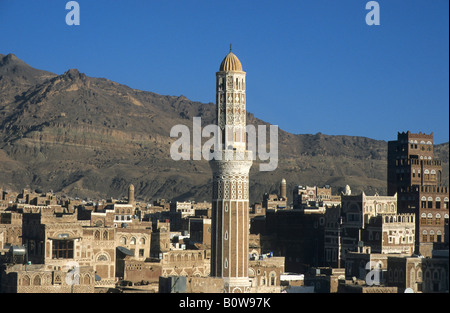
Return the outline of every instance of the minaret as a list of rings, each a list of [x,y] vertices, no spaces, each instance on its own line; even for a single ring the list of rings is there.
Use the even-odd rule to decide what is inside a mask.
[[[130,184],[128,191],[128,203],[130,204],[134,204],[135,202],[135,197],[134,199],[135,193],[135,188],[133,184]]]
[[[287,199],[286,186],[286,181],[284,178],[281,180],[280,187],[280,194],[281,198],[286,199]]]
[[[224,58],[216,75],[217,123],[222,133],[221,143],[219,151],[215,151],[215,158],[209,162],[213,172],[212,226],[211,269],[211,276],[224,278],[225,292],[250,292],[250,282],[248,276],[249,248],[249,171],[252,164],[252,152],[247,150],[246,132],[245,77],[246,75],[238,58],[232,53],[230,48],[230,53]]]

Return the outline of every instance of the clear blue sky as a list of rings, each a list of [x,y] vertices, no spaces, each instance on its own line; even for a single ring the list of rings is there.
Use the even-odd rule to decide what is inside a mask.
[[[362,136],[383,140],[395,140],[398,131],[434,133],[435,143],[448,142],[449,136],[449,0],[379,0],[381,26],[368,26],[365,22],[367,1],[355,0],[257,0],[127,0],[78,0],[80,7],[80,26],[68,26],[65,22],[67,0],[44,1],[0,0],[0,54],[13,53],[32,66],[61,74],[70,68],[76,68],[90,76],[107,78],[134,88],[174,96],[183,95],[192,100],[206,102],[215,102],[215,73],[232,42],[234,52],[240,59],[247,74],[247,109],[257,117],[294,133]]]

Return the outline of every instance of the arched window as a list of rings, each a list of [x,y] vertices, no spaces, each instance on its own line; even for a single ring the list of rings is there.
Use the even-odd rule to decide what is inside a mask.
[[[426,208],[426,200],[427,200],[425,196],[422,196],[421,199],[421,208]]]
[[[127,241],[128,240],[124,237],[121,237],[120,239],[120,243],[124,245],[126,245]]]
[[[55,275],[54,280],[54,284],[62,284],[62,282],[61,275]]]
[[[140,240],[140,244],[143,244],[141,245],[145,244],[146,241],[145,238],[142,237]]]
[[[430,242],[434,242],[434,234],[435,234],[434,230],[430,230],[429,240]]]
[[[22,279],[22,285],[25,286],[30,286],[30,281],[31,283],[30,277],[27,275],[25,275]]]
[[[435,216],[435,223],[436,225],[440,225],[441,217],[441,216],[438,212]]]
[[[104,262],[108,261],[108,256],[105,254],[104,253],[100,254],[97,258],[97,261],[100,262]]]
[[[436,209],[440,209],[441,207],[441,199],[440,197],[436,197],[435,200],[435,205]]]
[[[135,245],[136,243],[136,238],[134,237],[132,237],[130,241],[131,246],[132,245]]]
[[[42,285],[41,284],[41,278],[38,274],[37,277],[36,275],[33,281],[33,285],[38,286]]]
[[[270,274],[270,286],[275,286],[276,282],[276,273],[272,271]]]
[[[439,280],[439,274],[437,270],[436,269],[433,273],[433,280]]]
[[[427,223],[428,225],[432,225],[433,217],[434,216],[430,213],[428,213],[427,218]]]

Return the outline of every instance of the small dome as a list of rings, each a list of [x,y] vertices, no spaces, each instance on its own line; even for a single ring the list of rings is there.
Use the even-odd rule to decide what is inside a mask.
[[[243,71],[241,63],[235,54],[234,54],[230,51],[226,56],[222,62],[220,66],[219,72],[220,71]]]

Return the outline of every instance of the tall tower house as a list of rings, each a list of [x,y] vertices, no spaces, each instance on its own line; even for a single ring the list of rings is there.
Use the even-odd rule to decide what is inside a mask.
[[[449,186],[444,186],[442,176],[443,166],[441,161],[434,158],[433,134],[414,133],[408,132],[398,133],[397,140],[388,142],[388,168],[387,177],[388,195],[397,194],[397,210],[402,213],[415,213],[416,228],[415,235],[416,252],[426,256],[432,256],[432,250],[448,246],[449,238]]]
[[[246,108],[245,79],[246,75],[238,58],[230,51],[223,60],[216,75],[217,122],[222,134],[218,151],[214,151],[216,156],[209,162],[213,173],[212,225],[211,256],[211,276],[224,278],[225,292],[250,292],[250,282],[248,276],[249,248],[249,173],[252,163],[252,152],[247,150],[246,129]]]

